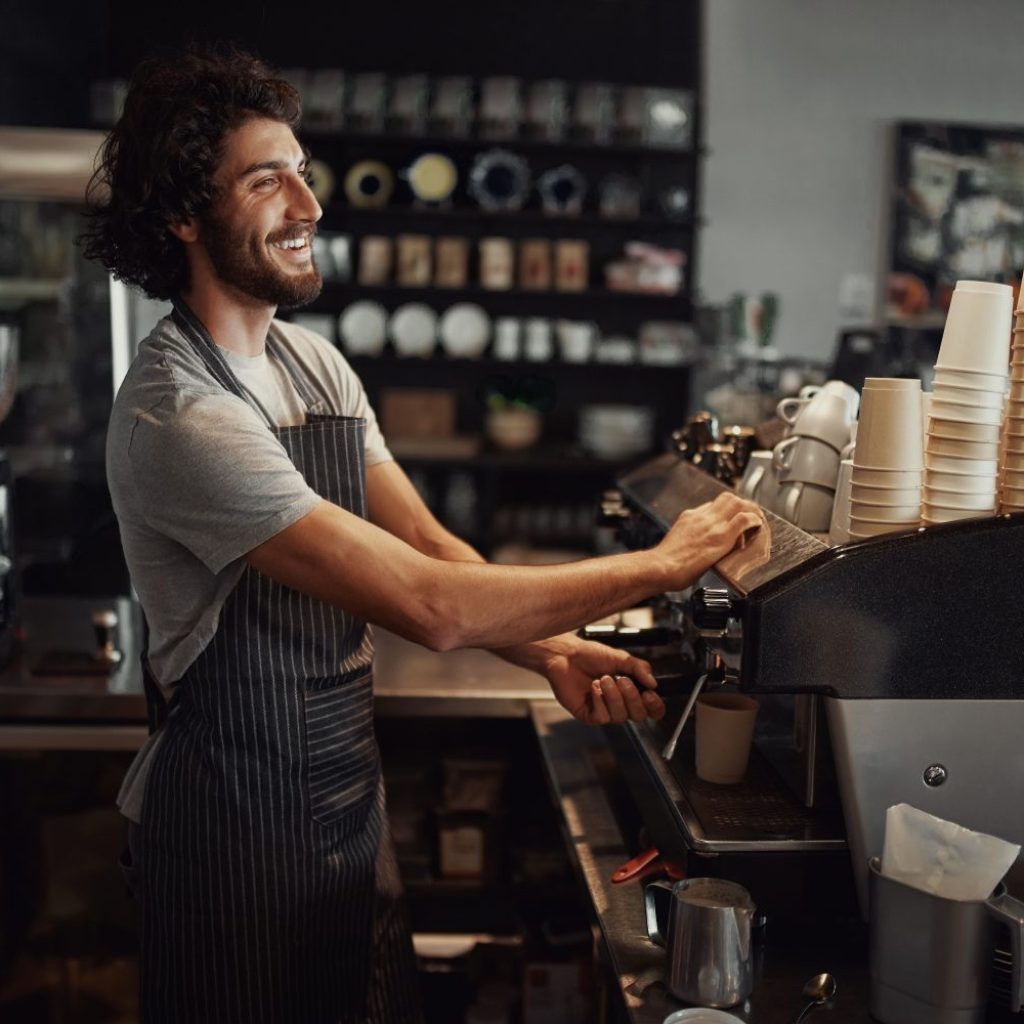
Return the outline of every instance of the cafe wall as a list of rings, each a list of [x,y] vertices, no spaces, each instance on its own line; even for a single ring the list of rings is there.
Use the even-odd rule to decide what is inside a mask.
[[[776,342],[785,353],[828,358],[842,322],[839,312],[840,291],[845,275],[867,275],[875,289],[884,272],[891,151],[889,126],[898,119],[926,119],[1024,125],[1024,5],[1017,0],[814,0],[709,0],[705,6],[705,139],[710,151],[704,167],[706,228],[701,237],[700,284],[706,301],[721,302],[737,291],[777,290],[782,305]]]

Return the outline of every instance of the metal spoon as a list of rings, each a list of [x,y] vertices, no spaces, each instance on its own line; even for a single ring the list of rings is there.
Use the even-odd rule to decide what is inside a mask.
[[[808,980],[803,987],[802,996],[809,1001],[794,1020],[793,1024],[800,1024],[811,1011],[833,998],[837,989],[837,984],[834,977],[828,973],[821,973]]]

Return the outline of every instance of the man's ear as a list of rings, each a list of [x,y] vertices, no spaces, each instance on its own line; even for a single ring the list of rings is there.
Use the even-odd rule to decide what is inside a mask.
[[[186,243],[195,242],[199,234],[199,226],[196,218],[191,218],[185,221],[176,223],[172,222],[168,224],[168,230],[180,240]]]

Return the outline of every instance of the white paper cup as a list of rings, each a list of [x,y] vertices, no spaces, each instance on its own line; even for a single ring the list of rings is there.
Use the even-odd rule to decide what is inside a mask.
[[[956,419],[948,419],[932,414],[928,426],[928,436],[988,444],[998,444],[1000,432],[999,425],[971,423]]]
[[[1005,399],[1004,391],[987,391],[966,389],[951,385],[934,384],[933,397],[933,409],[935,401],[978,408],[1002,410]]]
[[[994,494],[996,490],[996,476],[997,470],[981,475],[973,475],[950,472],[926,471],[924,487],[933,491],[937,490],[943,492],[956,492],[960,494],[983,495],[989,493]]]
[[[855,500],[851,500],[851,529],[855,524],[874,523],[916,523],[920,517],[921,501],[902,506],[885,507],[864,505]]]
[[[854,458],[855,467],[860,466],[901,470],[917,470],[923,467],[923,442],[920,382],[883,380],[869,378],[865,383]]]
[[[976,476],[995,475],[998,471],[998,459],[973,459],[933,454],[926,446],[925,459],[925,465],[926,471],[935,471],[943,473],[964,474]]]
[[[984,282],[964,282],[958,282],[952,296],[936,364],[940,368],[961,369],[990,374],[1004,374],[1009,354],[1009,342],[1013,319],[1013,300],[1011,286]]]
[[[922,522],[928,525],[940,524],[985,517],[994,514],[989,511],[976,511],[933,506],[923,502],[922,509]]]
[[[773,463],[779,482],[806,482],[834,489],[840,462],[840,453],[828,443],[815,438],[792,436],[781,441],[773,451]]]
[[[829,545],[834,546],[847,543],[850,538],[850,508],[853,464],[851,459],[845,459],[841,462],[829,528]]]
[[[1024,469],[1018,469],[1004,468],[1002,476],[1002,493],[1009,489],[1021,491],[1024,495]]]
[[[936,368],[934,373],[933,387],[940,384],[955,386],[971,390],[980,390],[998,392],[1003,392],[1008,377],[1006,373],[996,374],[979,374],[969,372]]]
[[[902,471],[873,468],[860,466],[854,460],[852,474],[852,484],[861,486],[897,489],[919,488],[923,482],[923,469]]]
[[[850,489],[850,499],[865,506],[888,507],[907,506],[920,503],[921,485],[911,488],[901,488],[897,489],[858,485],[851,482]]]
[[[965,510],[975,510],[979,512],[994,512],[996,501],[996,489],[994,479],[991,485],[991,489],[980,493],[966,493],[944,489],[931,488],[926,485],[922,492],[922,503],[934,508]]]
[[[925,449],[925,459],[930,455],[938,457],[951,457],[972,460],[991,460],[997,458],[999,442],[983,443],[940,437],[930,433],[926,438]]]
[[[866,539],[915,529],[920,525],[919,518],[904,523],[884,522],[864,522],[856,520],[851,513],[851,521],[850,534],[852,539]]]
[[[873,487],[851,480],[850,487],[850,497],[852,501],[858,502],[862,505],[878,505],[891,508],[897,505],[914,505],[921,502],[921,483],[912,487]]]
[[[701,695],[696,702],[696,773],[702,780],[722,784],[734,784],[742,781],[746,773],[758,707],[757,701],[744,695],[729,693],[718,693]]]
[[[965,423],[999,426],[1003,419],[1002,400],[997,408],[985,408],[942,400],[935,396],[931,405],[931,418],[957,421]]]

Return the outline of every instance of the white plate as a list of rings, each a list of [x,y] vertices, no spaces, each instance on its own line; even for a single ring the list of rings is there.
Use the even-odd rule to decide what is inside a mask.
[[[388,331],[398,353],[404,356],[429,356],[436,346],[437,317],[434,311],[427,305],[420,303],[408,303],[398,307],[393,313],[389,323]]]
[[[348,354],[355,355],[378,355],[382,351],[386,338],[387,310],[379,303],[368,301],[357,301],[348,306],[339,317],[338,323],[339,335]]]
[[[471,303],[456,303],[446,310],[440,319],[439,331],[442,344],[448,355],[457,358],[478,358],[483,352],[487,345],[490,333],[490,321],[484,310],[478,305]]]
[[[663,1024],[745,1024],[740,1018],[730,1013],[717,1009],[701,1007],[693,1007],[675,1011],[663,1020]]]

